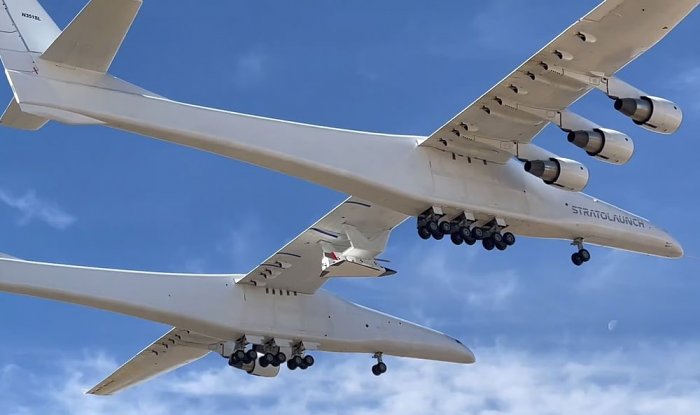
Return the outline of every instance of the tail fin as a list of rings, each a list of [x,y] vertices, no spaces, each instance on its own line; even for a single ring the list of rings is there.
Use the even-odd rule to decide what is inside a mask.
[[[51,119],[74,124],[93,124],[97,121],[59,111],[31,108],[23,102],[21,94],[13,83],[13,73],[21,73],[41,76],[42,69],[48,65],[78,69],[101,73],[106,73],[111,65],[142,4],[142,0],[91,0],[74,20],[62,32],[37,0],[1,0],[5,10],[0,10],[0,55],[15,96],[0,119],[0,125],[27,130],[36,130],[42,127]]]
[[[92,0],[69,25],[42,55],[41,58],[61,65],[104,73],[108,70],[135,18],[142,4],[142,0]]]
[[[1,0],[5,10],[0,10],[0,57],[6,70],[33,73],[37,73],[36,57],[45,52],[61,33],[59,28],[48,14],[36,0]],[[16,100],[12,99],[0,121],[1,125],[20,129],[37,130],[47,123],[47,119],[22,112]]]

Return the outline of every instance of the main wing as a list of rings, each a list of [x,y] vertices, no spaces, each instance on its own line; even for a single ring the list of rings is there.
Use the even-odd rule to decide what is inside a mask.
[[[181,329],[174,328],[145,349],[92,389],[86,393],[96,395],[111,395],[119,391],[146,381],[154,377],[171,371],[204,357],[211,351],[211,347],[218,344],[220,340]]]
[[[698,0],[607,0],[570,27],[485,94],[420,144],[468,157],[503,163],[518,153],[517,145],[528,143],[548,125],[556,113],[564,110],[593,89],[596,81],[610,77],[665,37],[674,27],[698,5]],[[570,71],[574,76],[561,76]]]
[[[242,278],[237,283],[264,286],[270,289],[298,293],[313,293],[331,277],[352,277],[356,276],[377,277],[393,274],[393,271],[387,269],[380,264],[376,257],[384,251],[390,234],[394,227],[406,220],[407,216],[384,207],[351,197],[328,214]]]

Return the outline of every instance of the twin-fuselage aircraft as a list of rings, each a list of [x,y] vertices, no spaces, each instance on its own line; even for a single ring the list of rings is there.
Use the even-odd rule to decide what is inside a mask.
[[[592,259],[585,243],[671,258],[684,255],[679,241],[648,220],[582,193],[590,176],[585,164],[558,156],[531,142],[548,124],[556,124],[568,141],[599,161],[622,165],[631,159],[634,143],[627,134],[600,126],[567,108],[595,88],[611,98],[612,107],[641,127],[662,134],[673,134],[682,124],[682,112],[676,103],[647,93],[616,78],[615,73],[661,40],[697,6],[698,0],[606,0],[430,136],[408,136],[344,130],[259,117],[176,102],[112,76],[107,72],[140,8],[142,0],[92,0],[62,32],[36,0],[3,0],[4,10],[0,11],[0,54],[14,96],[0,122],[7,127],[36,131],[50,121],[76,125],[102,125],[207,151],[304,179],[352,196],[246,275],[179,275],[90,268],[25,261],[9,257],[0,259],[0,290],[95,307],[171,325],[175,327],[90,391],[94,394],[111,394],[214,352],[226,358],[231,366],[259,376],[276,376],[282,364],[293,370],[313,366],[312,350],[370,354],[377,359],[371,370],[377,376],[388,370],[382,356],[388,355],[473,364],[475,355],[459,341],[436,331],[341,300],[319,288],[331,278],[380,277],[395,274],[378,259],[395,227],[413,217],[419,238],[450,239],[453,244],[481,245],[488,250],[505,250],[521,236],[565,240],[576,246],[570,258],[577,267]]]

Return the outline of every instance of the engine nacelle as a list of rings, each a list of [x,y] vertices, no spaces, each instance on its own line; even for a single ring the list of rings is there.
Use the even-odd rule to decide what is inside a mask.
[[[601,128],[585,131],[570,131],[567,137],[569,142],[585,150],[588,154],[608,163],[615,164],[625,164],[630,160],[634,152],[634,144],[630,137],[620,132],[613,130]]]
[[[238,369],[243,370],[247,373],[254,376],[267,377],[275,377],[279,374],[280,368],[279,366],[275,367],[271,365],[264,367],[260,366],[258,358],[256,360],[248,364],[238,364],[232,367]]]
[[[525,170],[529,173],[540,178],[547,184],[565,189],[570,191],[581,192],[586,186],[589,179],[589,171],[584,165],[574,160],[559,158],[551,158],[548,160],[539,160],[527,161],[525,164]]]
[[[683,117],[682,110],[674,103],[668,100],[662,98],[650,96],[643,96],[639,98],[617,98],[614,105],[615,109],[632,119],[635,123],[651,131],[664,134],[672,134],[678,130],[682,122]]]

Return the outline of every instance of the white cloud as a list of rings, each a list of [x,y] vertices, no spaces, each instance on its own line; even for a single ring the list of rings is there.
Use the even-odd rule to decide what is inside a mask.
[[[663,344],[653,346],[639,345],[632,350],[618,350],[602,354],[590,353],[574,356],[559,351],[535,354],[499,348],[478,351],[479,363],[467,366],[388,358],[389,372],[378,379],[369,373],[370,359],[357,356],[340,359],[326,355],[320,356],[315,367],[305,372],[284,372],[276,379],[255,378],[225,366],[223,359],[209,359],[189,370],[185,369],[113,397],[93,397],[82,394],[117,365],[101,356],[87,356],[80,360],[61,362],[58,373],[35,375],[17,366],[1,371],[2,386],[13,385],[0,393],[5,414],[121,414],[193,414],[236,410],[252,414],[261,413],[380,414],[494,414],[543,415],[554,414],[639,415],[665,413],[677,415],[696,415],[700,409],[700,368],[696,363],[700,358],[700,344]]]
[[[234,72],[234,80],[236,85],[240,88],[246,88],[257,85],[264,79],[266,67],[266,63],[268,59],[266,55],[258,51],[252,51],[239,57],[236,61]]]
[[[6,205],[17,210],[20,214],[18,222],[22,226],[27,225],[36,220],[41,221],[56,229],[62,230],[66,229],[75,223],[76,218],[55,205],[51,202],[39,198],[34,190],[30,190],[26,192],[21,196],[17,196],[5,190],[0,189],[0,201]]]

